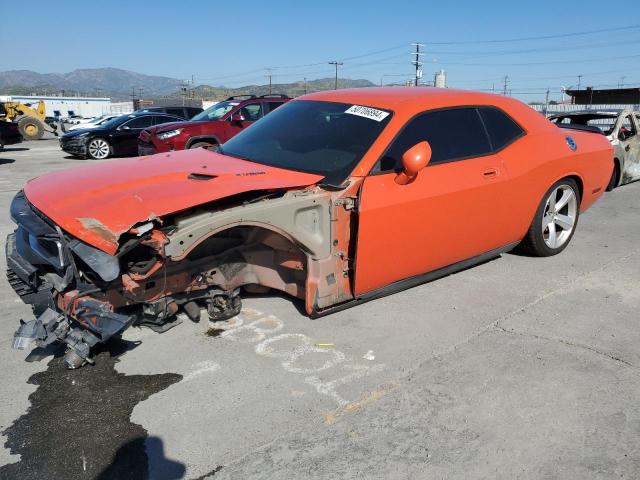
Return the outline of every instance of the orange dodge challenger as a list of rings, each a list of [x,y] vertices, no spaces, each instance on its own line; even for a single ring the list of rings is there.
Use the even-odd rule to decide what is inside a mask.
[[[197,149],[106,162],[45,175],[29,181],[12,201],[11,214],[18,227],[7,239],[8,280],[25,302],[32,305],[36,319],[21,324],[14,337],[15,348],[63,342],[68,366],[73,369],[91,360],[91,348],[133,325],[144,325],[161,332],[179,323],[179,312],[197,322],[204,308],[213,321],[231,318],[241,310],[240,292],[282,291],[302,300],[310,317],[322,315],[431,280],[500,254],[519,244],[535,257],[560,253],[572,239],[579,215],[601,196],[612,174],[613,152],[605,136],[596,133],[561,129],[519,101],[507,97],[464,91],[428,88],[366,88],[309,94],[286,104],[215,150]]]

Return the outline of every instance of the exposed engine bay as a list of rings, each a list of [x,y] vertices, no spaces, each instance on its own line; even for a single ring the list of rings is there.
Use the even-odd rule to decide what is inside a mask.
[[[16,194],[11,207],[11,214],[18,227],[7,239],[6,250],[9,282],[24,302],[31,305],[36,318],[21,324],[14,337],[14,348],[25,349],[32,344],[43,348],[57,341],[66,345],[65,362],[70,369],[92,362],[91,348],[121,334],[129,326],[143,326],[162,333],[182,322],[181,313],[193,321],[199,321],[204,310],[212,322],[226,320],[241,312],[241,290],[259,294],[273,288],[305,301],[307,314],[318,315],[324,307],[352,299],[350,279],[348,275],[354,198],[334,198],[337,193],[315,188],[290,191],[252,192],[162,218],[150,218],[133,226],[123,233],[110,232],[95,219],[83,219],[85,227],[102,236],[117,237],[118,251],[112,255],[69,235],[30,203],[23,192]]]

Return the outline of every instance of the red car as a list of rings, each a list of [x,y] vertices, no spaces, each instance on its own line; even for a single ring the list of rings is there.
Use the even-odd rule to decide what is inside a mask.
[[[265,95],[258,97],[251,95],[231,96],[225,101],[217,103],[194,117],[189,121],[169,123],[149,128],[140,133],[138,144],[138,152],[140,156],[185,149],[215,146],[225,142],[250,125],[291,99],[284,95]]]

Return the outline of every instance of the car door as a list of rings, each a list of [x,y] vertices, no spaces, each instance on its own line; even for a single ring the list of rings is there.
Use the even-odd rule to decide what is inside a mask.
[[[137,140],[140,133],[143,129],[152,126],[153,122],[153,115],[149,114],[136,117],[124,123],[118,127],[112,135],[112,145],[115,155],[137,155]]]
[[[502,231],[501,224],[509,219],[507,187],[508,180],[502,159],[493,152],[487,133],[476,107],[466,107],[426,112],[410,121],[392,143],[370,175],[365,179],[360,193],[355,282],[355,291],[357,295],[381,288],[391,283],[445,267],[500,247],[506,243],[508,234]],[[424,140],[428,141],[433,152],[429,165],[419,173],[414,181],[405,185],[396,184],[395,179],[401,167],[402,154],[414,145]]]
[[[231,113],[228,117],[227,122],[225,122],[225,141],[231,138],[254,122],[260,119],[264,115],[263,102],[248,102]],[[233,121],[232,119],[235,114],[240,114],[245,119],[241,121]]]
[[[637,116],[630,114],[624,116],[621,120],[620,126],[618,130],[618,138],[620,142],[621,150],[623,157],[622,183],[626,183],[640,179],[640,135],[638,134],[640,126],[640,122]]]

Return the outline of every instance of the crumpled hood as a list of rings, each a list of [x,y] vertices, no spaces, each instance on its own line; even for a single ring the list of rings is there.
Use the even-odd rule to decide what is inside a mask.
[[[110,254],[114,254],[118,247],[118,238],[135,224],[244,192],[309,186],[319,182],[323,177],[316,175],[271,167],[227,156],[203,149],[196,149],[116,160],[52,173],[30,180],[25,186],[24,191],[27,198],[34,206],[70,234]]]

